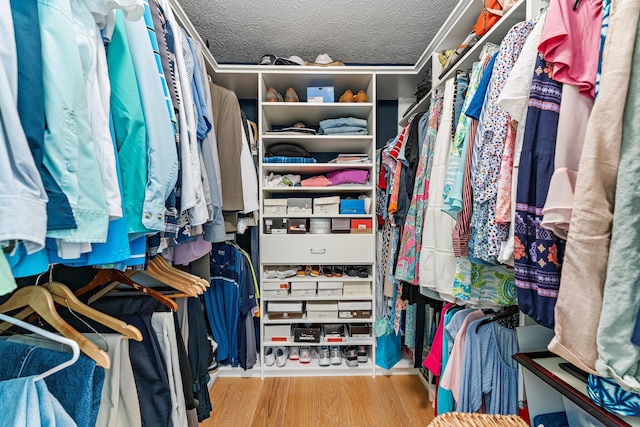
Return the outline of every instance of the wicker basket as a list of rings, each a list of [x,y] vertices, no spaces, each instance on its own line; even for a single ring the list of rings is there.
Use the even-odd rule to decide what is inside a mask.
[[[470,413],[451,412],[438,415],[427,427],[505,427],[509,426],[520,427],[530,427],[522,418],[515,415],[497,415]]]

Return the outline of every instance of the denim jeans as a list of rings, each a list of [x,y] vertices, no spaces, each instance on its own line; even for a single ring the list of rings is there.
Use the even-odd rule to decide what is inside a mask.
[[[48,388],[79,427],[91,427],[95,426],[105,374],[103,368],[96,366],[95,362],[82,354],[79,359],[70,367],[49,376],[44,379]],[[69,359],[69,354],[58,351],[13,342],[3,341],[0,345],[0,382],[21,377],[26,377],[39,374]]]
[[[457,77],[456,82],[457,83],[456,90],[454,108],[453,127],[457,126],[458,120],[462,111],[463,106],[465,98],[465,94],[468,86],[469,80],[467,76],[461,75]],[[455,128],[454,131],[455,134]]]

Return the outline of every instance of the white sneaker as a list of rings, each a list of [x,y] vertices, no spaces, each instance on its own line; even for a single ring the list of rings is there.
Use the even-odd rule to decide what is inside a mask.
[[[340,347],[336,346],[332,346],[330,349],[330,363],[333,365],[338,365],[342,364],[342,357]]]
[[[265,348],[264,361],[265,366],[271,366],[275,363],[275,359],[274,348],[269,346]]]
[[[293,347],[289,347],[289,359],[292,360],[299,360],[299,347],[295,346],[291,346]]]
[[[302,363],[310,363],[311,361],[311,352],[310,347],[306,346],[302,346],[304,347],[300,347],[299,362]]]
[[[330,354],[329,347],[327,346],[320,346],[318,350],[318,360],[319,366],[330,366]]]
[[[286,363],[288,355],[287,349],[284,347],[276,347],[275,354],[276,364],[278,367],[282,367],[286,365]]]

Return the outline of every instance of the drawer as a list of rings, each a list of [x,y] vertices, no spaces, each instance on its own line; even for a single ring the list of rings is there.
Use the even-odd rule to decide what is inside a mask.
[[[319,235],[315,234],[299,235],[263,235],[260,250],[262,263],[301,264],[317,264],[321,265],[342,264],[368,264],[373,262],[375,258],[375,240],[372,234],[366,235]]]

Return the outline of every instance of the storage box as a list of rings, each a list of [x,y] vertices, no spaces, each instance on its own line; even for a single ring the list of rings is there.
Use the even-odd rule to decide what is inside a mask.
[[[264,234],[287,234],[288,222],[288,218],[264,218]]]
[[[364,200],[358,199],[344,199],[340,201],[340,205],[339,214],[365,214]]]
[[[343,295],[348,296],[371,296],[371,283],[367,281],[355,281],[353,282],[345,282],[343,289]]]
[[[362,219],[351,219],[351,233],[356,234],[368,234],[372,233],[372,219],[368,218]]]
[[[267,341],[289,341],[291,338],[291,326],[287,324],[283,325],[264,325],[264,339]]]
[[[267,310],[270,319],[298,319],[302,318],[302,302],[298,301],[269,301],[267,304]]]
[[[291,296],[295,297],[314,296],[316,295],[317,282],[295,281],[291,281]]]
[[[343,282],[339,281],[325,281],[323,282],[318,282],[318,296],[325,296],[329,297],[342,296],[343,294]]]
[[[369,324],[355,324],[355,323],[349,325],[349,336],[352,337],[357,337],[361,338],[366,337],[371,337],[371,328]]]
[[[307,214],[311,215],[313,211],[312,208],[312,198],[287,198],[287,214]]]
[[[287,199],[264,199],[264,214],[286,214],[287,208]]]
[[[350,233],[350,219],[348,218],[332,218],[332,233],[337,233],[335,234],[344,233]]]
[[[329,197],[315,198],[313,200],[313,214],[339,214],[340,196],[333,196]]]
[[[310,221],[309,232],[312,234],[331,234],[331,219],[327,218],[311,218]]]
[[[308,301],[306,308],[306,314],[308,319],[313,319],[317,320],[326,319],[333,319],[337,318],[338,314],[338,304],[334,301]]]
[[[326,86],[322,87],[307,87],[307,102],[316,103],[333,103],[335,99],[334,88],[333,86]]]
[[[325,324],[323,327],[323,332],[325,341],[330,342],[344,342],[346,335],[345,324]]]
[[[290,287],[289,282],[267,282],[263,282],[263,287],[262,296],[267,297],[286,297],[289,295],[289,291]]]
[[[337,301],[337,310],[367,310],[371,311],[372,307],[372,302],[366,300],[362,301]]]
[[[293,335],[294,341],[299,342],[320,342],[321,330],[321,325],[310,325],[310,326],[295,324],[297,325],[293,325]]]
[[[372,312],[371,310],[350,310],[346,311],[338,311],[338,318],[343,319],[351,319],[358,318],[367,319],[371,318]]]
[[[288,234],[306,234],[308,229],[308,220],[301,218],[291,218],[288,222]]]

